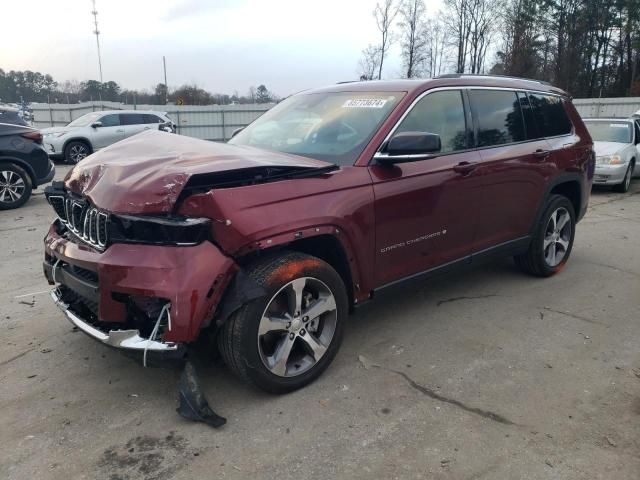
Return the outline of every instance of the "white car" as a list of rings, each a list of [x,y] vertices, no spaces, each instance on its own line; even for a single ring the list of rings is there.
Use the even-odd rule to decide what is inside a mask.
[[[640,125],[636,119],[608,118],[595,118],[591,119],[583,119],[586,126],[594,142],[594,148],[596,155],[596,162],[594,180],[595,185],[612,185],[617,192],[628,192],[632,177],[640,175],[640,168],[636,168],[640,155]]]
[[[55,127],[42,129],[44,147],[51,158],[65,159],[67,163],[75,164],[91,153],[123,139],[149,129],[159,129],[175,133],[176,126],[166,113],[154,111],[130,110],[118,110],[116,111],[102,111],[85,114],[64,127]]]

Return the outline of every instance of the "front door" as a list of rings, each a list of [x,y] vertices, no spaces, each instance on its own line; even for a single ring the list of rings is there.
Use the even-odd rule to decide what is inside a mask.
[[[102,125],[96,128],[92,128],[93,134],[92,143],[95,150],[106,147],[120,140],[124,139],[124,128],[120,123],[119,114],[106,114],[99,119]]]
[[[433,155],[428,155],[416,160],[392,165],[374,164],[369,167],[372,178],[375,198],[376,238],[375,268],[377,285],[381,285],[458,260],[464,262],[469,259],[475,224],[477,188],[477,176],[474,169],[479,159],[478,153],[471,148],[471,123],[462,92],[455,89],[433,91],[422,97],[401,121],[394,134],[407,131],[435,133],[440,136],[441,150]]]

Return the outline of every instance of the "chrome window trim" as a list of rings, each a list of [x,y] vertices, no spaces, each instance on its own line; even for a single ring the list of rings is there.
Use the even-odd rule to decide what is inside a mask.
[[[438,87],[427,90],[416,97],[404,113],[396,122],[383,141],[381,142],[373,156],[373,160],[392,158],[405,159],[423,159],[434,158],[442,156],[467,152],[482,149],[493,148],[497,148],[518,143],[536,142],[545,139],[551,139],[574,135],[575,131],[575,127],[571,121],[572,129],[570,133],[547,137],[543,137],[516,142],[512,142],[496,145],[479,147],[475,146],[471,148],[449,152],[439,153],[403,155],[391,156],[381,151],[382,147],[386,144],[394,134],[409,113],[415,108],[416,104],[429,94],[441,91],[457,90],[461,91],[482,90],[510,91],[517,95],[517,92],[534,93],[555,96],[562,98],[566,98],[566,96],[559,93],[542,91],[528,88],[504,87],[478,86],[466,85],[464,86],[454,86]],[[467,115],[465,104],[463,100],[463,106],[465,109],[465,119]]]

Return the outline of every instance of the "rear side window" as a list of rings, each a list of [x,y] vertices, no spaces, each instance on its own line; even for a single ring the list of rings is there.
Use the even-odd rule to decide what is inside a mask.
[[[147,124],[151,124],[164,123],[164,120],[157,116],[152,114],[143,114],[144,123]]]
[[[466,122],[461,90],[447,90],[434,92],[427,95],[420,100],[408,114],[399,126],[396,132],[424,132],[438,134],[441,140],[441,152],[445,153],[467,149]]]
[[[127,114],[120,114],[120,120],[122,125],[137,125],[144,124],[145,122],[142,114],[137,114],[129,113]]]
[[[471,90],[469,93],[471,106],[478,124],[478,146],[482,147],[493,146],[526,140],[525,129],[519,99],[514,91],[488,90]]]
[[[537,125],[534,119],[533,112],[527,96],[525,92],[519,92],[517,93],[522,113],[524,119],[526,136],[528,140],[533,140],[543,138],[544,136],[537,127]]]
[[[103,127],[108,127],[119,126],[120,124],[120,119],[118,114],[109,114],[102,117],[101,117],[99,121],[101,122]]]
[[[560,97],[553,95],[549,95],[534,93],[528,93],[529,101],[531,105],[535,122],[543,137],[549,137],[569,134],[572,130],[572,126]]]

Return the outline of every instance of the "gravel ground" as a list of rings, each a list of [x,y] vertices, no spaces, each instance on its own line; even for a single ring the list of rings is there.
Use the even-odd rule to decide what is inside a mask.
[[[221,366],[210,366],[200,372],[212,407],[229,420],[220,431],[185,421],[175,413],[178,371],[143,368],[75,331],[51,303],[41,269],[42,239],[54,214],[39,191],[22,209],[0,212],[2,282],[0,326],[0,479],[113,479],[288,478],[569,479],[639,479],[640,464],[640,326],[638,309],[640,294],[640,180],[627,195],[595,190],[588,214],[578,227],[574,249],[568,267],[554,278],[542,280],[520,274],[508,259],[470,271],[408,286],[362,307],[350,320],[342,349],[333,364],[315,384],[287,396],[271,396],[242,386]],[[69,167],[59,166],[57,177],[62,177]]]

